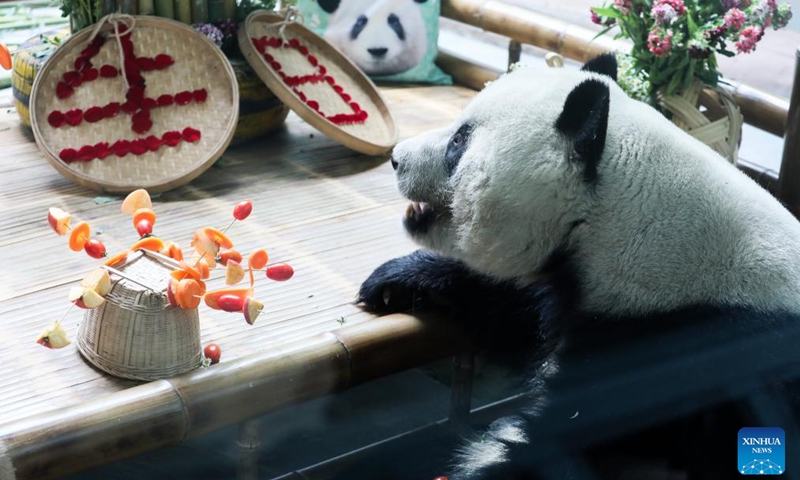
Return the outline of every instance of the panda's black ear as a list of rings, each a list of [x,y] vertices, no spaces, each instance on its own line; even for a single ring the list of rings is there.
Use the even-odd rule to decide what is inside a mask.
[[[428,1],[426,0],[413,0],[417,3],[425,3]]]
[[[605,53],[594,58],[585,63],[581,69],[583,71],[598,73],[609,76],[616,82],[617,80],[618,67],[615,54],[611,53]]]
[[[562,111],[554,127],[568,138],[577,157],[584,165],[584,180],[592,184],[597,179],[597,165],[603,153],[607,132],[610,98],[610,94],[608,86],[600,80],[590,79],[582,82],[571,91],[567,97]]]
[[[340,0],[318,0],[318,3],[322,9],[326,12],[330,14],[336,11],[340,4]]]

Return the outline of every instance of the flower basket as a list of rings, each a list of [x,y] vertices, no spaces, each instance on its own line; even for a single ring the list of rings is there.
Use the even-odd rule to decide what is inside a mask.
[[[689,88],[682,90],[670,95],[664,95],[664,89],[657,91],[657,102],[662,111],[668,114],[674,124],[710,147],[732,163],[736,163],[741,136],[743,117],[733,97],[724,89],[707,85],[700,81],[695,79]]]
[[[170,306],[166,296],[167,280],[178,264],[159,258],[145,250],[141,250],[129,257],[126,263],[118,268],[127,278],[117,277],[102,306],[87,310],[78,330],[77,347],[85,359],[94,366],[116,377],[147,381],[170,377],[195,369],[202,364],[202,353],[198,310]]]

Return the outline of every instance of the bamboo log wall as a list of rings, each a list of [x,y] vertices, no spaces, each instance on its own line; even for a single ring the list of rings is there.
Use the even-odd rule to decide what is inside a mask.
[[[630,47],[628,43],[614,40],[609,36],[602,36],[592,41],[596,33],[591,30],[566,23],[526,9],[494,0],[442,0],[442,16],[508,37],[513,40],[531,45],[561,54],[565,57],[582,62],[607,51],[626,50]],[[783,138],[789,105],[787,101],[749,87],[734,84],[728,88],[740,107],[747,123]]]
[[[800,215],[800,47],[796,51],[794,80],[791,101],[786,128],[787,132],[794,132],[791,135],[787,134],[781,166],[779,189],[779,197],[787,206],[792,213],[796,216]]]
[[[147,383],[87,402],[79,407],[29,417],[0,427],[0,450],[13,465],[16,477],[42,480],[59,477],[139,454],[151,449],[179,443],[301,401],[338,391],[366,381],[434,361],[464,350],[467,342],[454,338],[451,328],[439,319],[426,322],[410,315],[397,314],[318,335],[277,349],[272,349],[171,379]]]

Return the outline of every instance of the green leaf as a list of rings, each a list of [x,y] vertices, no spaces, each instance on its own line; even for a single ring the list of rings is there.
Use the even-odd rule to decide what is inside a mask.
[[[690,13],[686,15],[686,16],[688,23],[688,29],[689,37],[693,37],[694,35],[697,31],[697,26],[694,21],[692,17],[691,13]]]
[[[607,17],[611,18],[620,19],[624,16],[618,11],[612,8],[598,7],[592,7],[591,9],[598,15]]]
[[[605,28],[595,35],[590,41],[590,43],[594,41],[596,39],[602,36],[612,29],[615,26],[610,26]]]
[[[668,85],[665,92],[665,95],[670,95],[675,92],[680,84],[682,79],[682,75],[673,75],[673,76]]]

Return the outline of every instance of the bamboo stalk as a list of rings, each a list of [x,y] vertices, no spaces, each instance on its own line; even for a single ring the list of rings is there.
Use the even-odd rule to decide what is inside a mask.
[[[173,0],[155,0],[155,11],[157,16],[165,18],[174,19],[175,17],[175,12]]]
[[[437,360],[466,349],[466,342],[456,336],[452,324],[433,319],[426,321],[404,314],[396,314],[329,332],[169,379],[144,384],[88,401],[77,407],[24,418],[0,425],[0,450],[13,467],[18,480],[29,479],[45,480],[67,475],[207,434],[215,430],[240,423],[285,406],[344,389],[363,382]]]
[[[154,0],[138,0],[138,11],[140,15],[154,15],[155,11]]]
[[[559,53],[568,58],[582,62],[608,51],[627,50],[631,47],[627,42],[613,40],[605,35],[592,40],[596,33],[588,29],[566,23],[526,9],[510,5],[494,0],[442,0],[442,16],[509,37],[514,40]],[[745,118],[745,122],[778,136],[784,136],[784,126],[788,113],[788,101],[743,85],[723,85],[734,97]]]
[[[236,11],[237,7],[236,0],[223,0],[223,13],[225,19],[234,20],[236,19]]]
[[[208,23],[208,4],[207,0],[192,0],[192,23]]]
[[[190,24],[192,23],[192,13],[191,0],[174,0],[174,9],[175,19],[183,23]]]
[[[225,11],[224,0],[208,0],[208,18],[211,23],[217,22],[225,19]]]
[[[800,48],[797,48],[795,70],[791,100],[786,126],[786,137],[781,165],[779,189],[779,199],[784,202],[789,210],[797,217],[800,212]]]
[[[117,0],[117,12],[125,14],[134,15],[138,15],[138,0]]]

